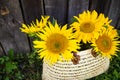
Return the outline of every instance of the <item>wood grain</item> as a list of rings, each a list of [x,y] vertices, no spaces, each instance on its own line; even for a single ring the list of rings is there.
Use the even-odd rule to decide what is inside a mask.
[[[117,21],[116,28],[120,30],[120,16],[119,16]],[[119,15],[120,15],[120,14],[119,13]]]
[[[19,28],[21,27],[21,23],[23,22],[21,11],[18,0],[0,0],[0,42],[5,51],[6,55],[7,53],[10,50],[8,49],[13,49],[16,53],[20,53],[24,52],[24,53],[29,51],[29,46],[28,41],[26,35],[24,35],[24,34],[20,32]],[[7,12],[5,11],[9,11],[9,13]],[[2,14],[5,13],[4,15]],[[16,4],[13,4],[14,3]]]
[[[120,18],[120,0],[112,0],[110,6],[109,14],[108,15],[111,20],[112,18],[112,25],[116,27],[117,29],[117,25]]]
[[[5,54],[2,44],[0,42],[0,56],[6,55]]]
[[[44,9],[43,4],[43,0],[20,0],[20,5],[21,3],[22,12],[25,25],[26,24],[30,24],[33,20],[35,23],[36,19],[40,20],[41,19],[41,15],[44,15]],[[31,52],[33,49],[33,45],[32,41],[34,41],[32,39],[28,37],[29,43],[31,45],[29,45]]]
[[[37,20],[35,19],[39,19],[42,17],[40,16],[44,14],[43,4],[43,0],[20,0],[21,4],[21,6],[23,13],[23,17],[26,24],[32,23],[30,22]]]
[[[112,0],[93,0],[95,1],[91,0],[90,0],[91,4],[89,6],[90,11],[91,10],[95,10],[99,13],[104,13],[107,17],[109,9],[111,1]]]
[[[45,11],[46,15],[50,15],[51,17],[52,20],[53,18],[57,19],[58,23],[62,24],[66,24],[67,20],[67,8],[68,4],[67,0],[44,0],[44,5],[45,3],[44,7],[45,5]]]
[[[85,10],[88,10],[89,2],[89,0],[69,0],[69,4],[68,17],[68,22],[70,23],[72,17],[73,19],[73,16],[77,15]]]

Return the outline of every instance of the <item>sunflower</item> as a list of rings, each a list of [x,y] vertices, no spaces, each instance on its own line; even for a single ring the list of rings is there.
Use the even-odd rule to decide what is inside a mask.
[[[113,21],[111,20],[107,17],[103,16],[104,18],[103,17],[104,21],[103,19],[104,23],[105,26],[110,25],[110,23]]]
[[[67,25],[64,25],[61,29],[60,27],[57,23],[56,21],[54,26],[53,24],[50,23],[52,22],[48,22],[48,26],[46,26],[45,30],[41,33],[37,34],[37,36],[42,40],[33,41],[34,45],[34,48],[38,49],[38,52],[40,56],[40,58],[44,58],[44,61],[48,62],[49,64],[53,64],[57,62],[59,59],[60,61],[63,60],[69,61],[72,57],[73,59],[73,56],[71,52],[74,51],[78,52],[77,51],[78,47],[79,49],[79,44],[77,44],[78,41],[74,39],[72,32],[72,29],[67,29]]]
[[[94,51],[98,53],[101,53],[103,57],[106,57],[111,58],[112,55],[116,55],[116,51],[119,51],[118,46],[120,42],[120,41],[117,41],[118,37],[117,30],[112,27],[113,26],[108,26],[108,28],[102,29],[98,38],[93,40],[92,43],[93,48],[94,46]]]
[[[80,41],[82,40],[84,43],[89,42],[94,38],[97,38],[99,34],[100,33],[98,33],[104,24],[105,19],[103,14],[98,15],[98,14],[95,10],[91,12],[89,11],[84,11],[81,15],[80,13],[78,17],[76,16],[73,17],[78,21],[72,23],[71,26],[73,28],[74,28],[76,32],[75,33],[76,38]]]
[[[36,23],[33,22],[29,25],[22,24],[22,28],[20,28],[22,32],[29,34],[33,34],[37,32],[42,31],[45,26],[46,26],[47,22],[47,21],[49,18],[49,16],[44,16],[46,17],[41,16],[42,18],[39,22],[37,18],[36,21]]]

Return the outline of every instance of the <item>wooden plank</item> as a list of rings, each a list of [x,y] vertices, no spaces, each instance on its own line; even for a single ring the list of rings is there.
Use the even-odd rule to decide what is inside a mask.
[[[24,23],[29,24],[33,21],[36,21],[36,19],[40,19],[42,14],[43,16],[44,14],[44,9],[43,4],[43,0],[20,0],[22,10],[24,21]],[[31,52],[33,49],[32,44],[33,46],[32,42],[33,40],[32,39],[28,37],[28,39],[30,44],[30,48]]]
[[[0,56],[4,55],[2,47],[0,45]]]
[[[0,0],[0,42],[5,51],[6,54],[9,50],[9,49],[13,49],[16,53],[20,53],[25,52],[23,53],[30,51],[28,41],[26,35],[25,35],[21,32],[19,28],[21,27],[21,23],[23,22],[21,11],[18,0]]]
[[[107,17],[109,9],[111,1],[112,0],[90,0],[89,10],[90,9],[91,10],[95,10],[99,13],[104,13]]]
[[[5,53],[1,43],[0,44],[0,56],[5,55]]]
[[[89,2],[89,0],[69,0],[69,4],[68,17],[68,22],[70,23],[71,18],[73,18],[73,16],[77,15],[85,10],[88,10]]]
[[[52,20],[52,18],[53,18],[57,19],[58,23],[62,24],[66,24],[67,20],[67,12],[68,8],[67,7],[68,5],[67,0],[44,0],[45,7],[45,11],[46,15],[50,15]]]
[[[117,29],[117,24],[119,20],[120,14],[120,0],[112,0],[111,3],[109,13],[108,15],[111,20],[112,18],[112,25],[116,27]]]
[[[43,1],[44,0],[20,0],[22,9],[23,11],[23,16],[26,24],[28,24],[32,22],[30,21],[35,21],[37,17],[38,20],[39,19],[42,17],[40,16],[44,14]]]
[[[118,18],[116,28],[120,30],[120,16]],[[120,14],[119,14],[120,15]]]

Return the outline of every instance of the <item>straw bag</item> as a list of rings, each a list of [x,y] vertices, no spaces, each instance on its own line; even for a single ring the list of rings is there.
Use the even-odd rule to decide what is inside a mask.
[[[91,49],[87,49],[89,50],[85,50],[78,53],[76,54],[80,55],[80,59],[79,64],[75,65],[70,61],[71,62],[62,62],[58,61],[55,65],[51,66],[50,66],[44,62],[43,65],[43,70],[42,79],[45,80],[82,80],[91,78],[103,73],[109,68],[109,64],[110,62],[108,58],[102,57],[99,55],[97,57],[93,57],[91,54]]]

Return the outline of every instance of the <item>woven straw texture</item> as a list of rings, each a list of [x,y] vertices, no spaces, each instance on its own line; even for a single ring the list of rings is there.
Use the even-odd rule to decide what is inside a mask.
[[[103,73],[109,68],[109,64],[110,62],[108,58],[101,57],[99,54],[97,57],[93,57],[91,54],[91,49],[87,49],[89,50],[82,51],[77,54],[80,55],[80,59],[79,64],[75,65],[70,61],[71,62],[57,62],[55,65],[51,66],[50,66],[44,62],[43,65],[43,69],[42,80],[82,80],[91,78]]]

